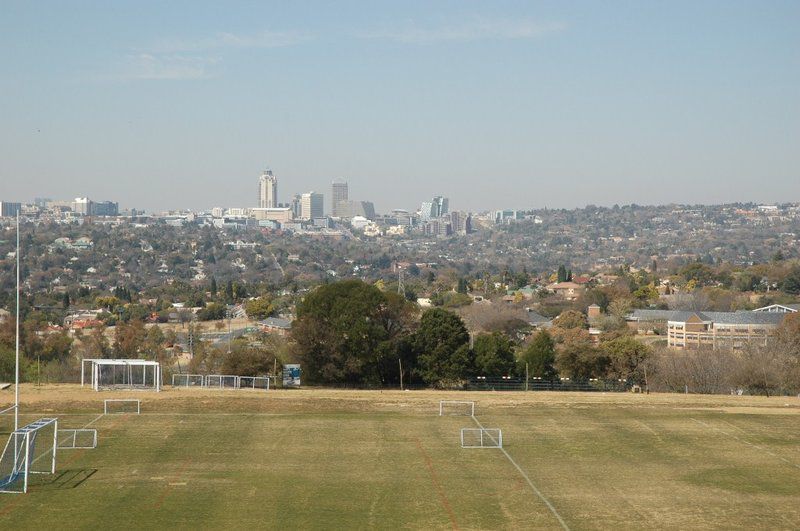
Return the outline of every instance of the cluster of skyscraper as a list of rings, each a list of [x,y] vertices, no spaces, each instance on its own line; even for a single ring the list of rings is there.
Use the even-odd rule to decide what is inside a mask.
[[[258,197],[258,207],[255,215],[261,214],[266,218],[283,218],[289,214],[292,219],[307,220],[312,220],[325,217],[323,194],[313,191],[295,195],[289,203],[279,203],[278,198],[278,179],[271,170],[265,170],[259,178]],[[362,216],[368,219],[374,219],[375,215],[374,205],[367,201],[353,201],[349,199],[347,182],[340,180],[332,182],[331,207],[331,216],[335,218],[352,218],[358,216]]]

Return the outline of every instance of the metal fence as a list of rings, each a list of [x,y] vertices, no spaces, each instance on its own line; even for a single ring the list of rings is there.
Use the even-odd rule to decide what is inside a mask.
[[[526,382],[525,378],[507,377],[477,377],[469,380],[466,386],[466,390],[478,391],[590,391],[620,392],[630,390],[630,386],[626,381],[612,380],[602,380],[596,379],[585,381],[578,381],[563,379],[546,380],[539,378],[530,378]]]

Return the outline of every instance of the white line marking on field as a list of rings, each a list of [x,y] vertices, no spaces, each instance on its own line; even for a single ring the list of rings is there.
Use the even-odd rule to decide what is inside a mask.
[[[106,414],[100,414],[95,418],[84,426],[83,428],[86,428],[93,424],[97,421],[101,419]]]
[[[523,477],[529,485],[533,491],[546,506],[559,522],[563,529],[570,531],[570,529],[552,504],[533,483],[526,473],[515,461],[510,455],[504,447],[499,447],[500,450]],[[478,419],[474,416],[471,417],[481,429],[485,429]],[[490,438],[494,439],[489,435]]]
[[[693,418],[690,419],[701,425],[715,430],[742,443],[750,446],[759,450],[796,468],[800,469],[800,465],[792,462],[760,446],[740,438],[733,434],[719,428]]]

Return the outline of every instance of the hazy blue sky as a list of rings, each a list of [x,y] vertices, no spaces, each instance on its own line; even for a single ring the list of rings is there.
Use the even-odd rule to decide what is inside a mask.
[[[352,198],[372,199],[379,210],[416,207],[431,194],[449,195],[452,208],[475,209],[578,206],[586,204],[755,201],[800,201],[800,1],[582,2],[472,1],[254,2],[44,2],[4,0],[0,9],[0,198],[9,200],[86,195],[147,209],[255,206],[258,174],[269,166],[278,176],[281,202],[292,193],[315,189],[329,195],[332,178],[347,178]]]

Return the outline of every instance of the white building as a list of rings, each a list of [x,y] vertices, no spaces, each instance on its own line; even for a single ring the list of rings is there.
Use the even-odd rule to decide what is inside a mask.
[[[278,201],[277,178],[271,170],[265,170],[259,178],[259,197],[258,206],[261,208],[274,208],[278,207]]]
[[[324,199],[323,194],[317,193],[312,191],[301,195],[301,219],[306,220],[310,220],[316,218],[320,218],[324,217]]]

